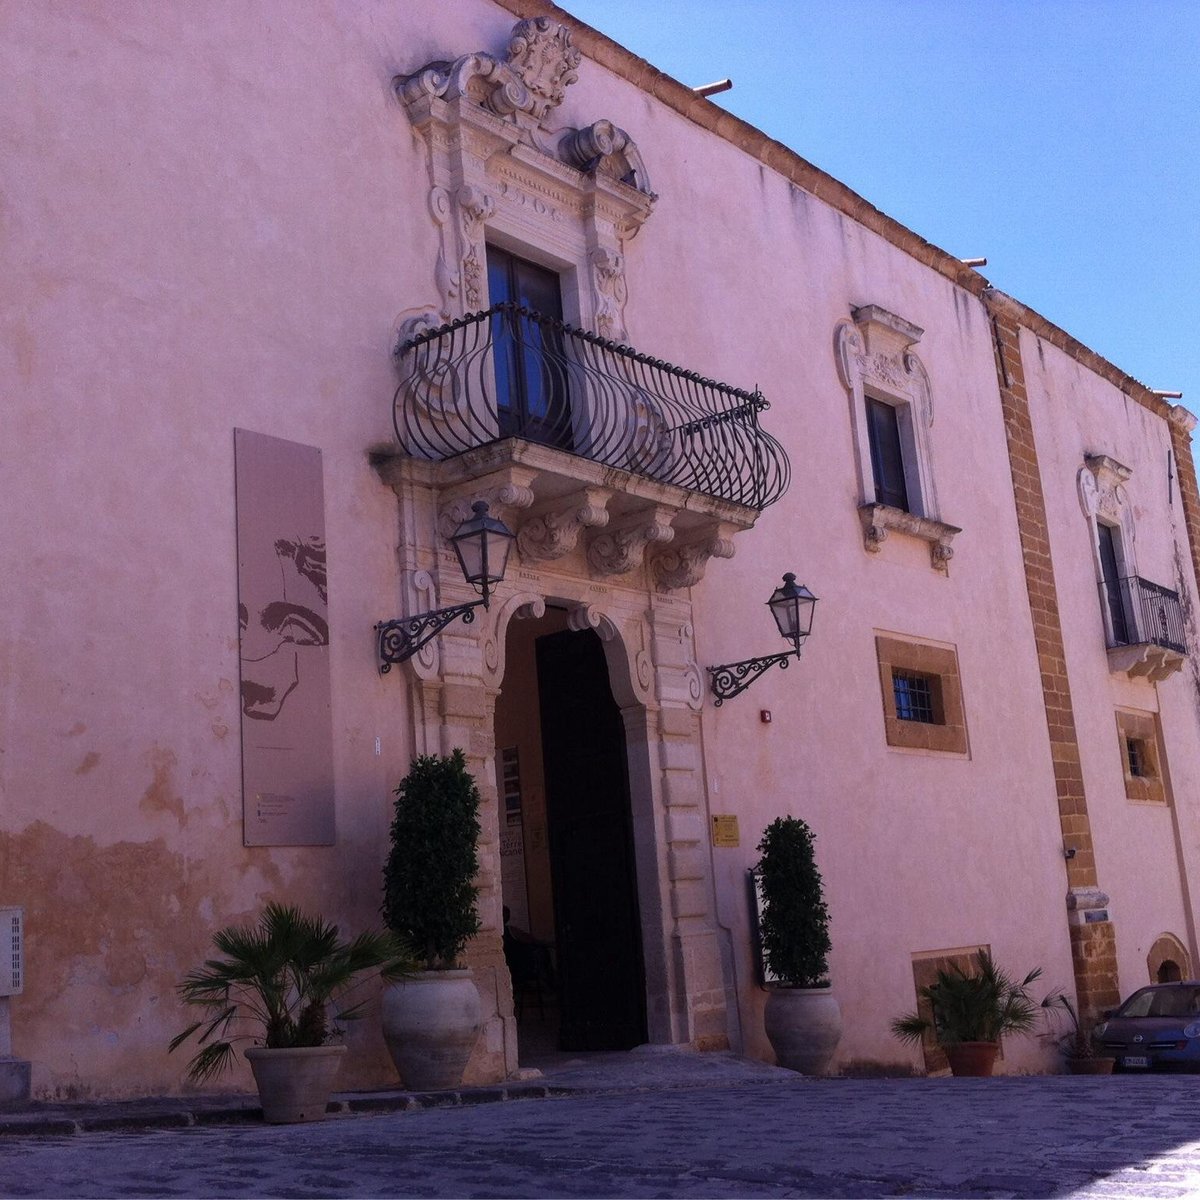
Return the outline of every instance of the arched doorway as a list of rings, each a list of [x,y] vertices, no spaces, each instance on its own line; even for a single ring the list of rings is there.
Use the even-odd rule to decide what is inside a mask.
[[[500,795],[502,896],[507,919],[503,944],[513,981],[520,1059],[524,1065],[554,1051],[621,1050],[646,1042],[646,996],[625,725],[613,694],[603,645],[593,629],[570,629],[567,611],[550,607],[543,618],[513,623],[507,633],[505,671],[495,715],[497,782]]]
[[[1190,958],[1180,939],[1171,933],[1165,932],[1156,939],[1147,956],[1147,968],[1150,981],[1156,983],[1174,982],[1193,977]]]

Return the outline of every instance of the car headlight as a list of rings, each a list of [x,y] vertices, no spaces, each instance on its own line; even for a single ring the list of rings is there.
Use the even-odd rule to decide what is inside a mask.
[[[1099,1038],[1104,1036],[1107,1031],[1108,1026],[1108,1022],[1102,1022],[1095,1027],[1093,1031],[1093,1037]]]
[[[1183,1031],[1184,1036],[1189,1039],[1200,1037],[1200,1022],[1193,1022],[1185,1027]]]

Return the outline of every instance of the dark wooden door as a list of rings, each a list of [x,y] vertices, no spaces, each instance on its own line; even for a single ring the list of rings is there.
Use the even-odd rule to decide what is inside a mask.
[[[645,997],[623,720],[611,693],[602,645],[594,632],[562,632],[538,639],[536,644],[561,1010],[560,1048],[566,1050],[626,1050],[646,1040]]]
[[[507,301],[547,319],[542,321],[513,311],[493,316],[492,337],[500,437],[518,437],[567,450],[574,448],[565,349],[562,335],[552,322],[563,319],[559,278],[554,272],[489,245],[487,252],[489,296],[492,305]]]

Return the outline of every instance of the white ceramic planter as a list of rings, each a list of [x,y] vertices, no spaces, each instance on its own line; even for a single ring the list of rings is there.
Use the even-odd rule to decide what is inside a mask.
[[[777,987],[770,990],[764,1014],[765,1031],[775,1053],[779,1065],[806,1075],[818,1075],[824,1072],[834,1054],[842,1033],[842,1020],[840,1007],[830,988]]]
[[[386,989],[383,996],[382,1012],[384,1038],[405,1088],[421,1091],[458,1087],[476,1042],[481,1024],[481,1005],[478,991],[468,970],[420,972]]]
[[[346,1051],[345,1045],[328,1045],[319,1047],[285,1048],[279,1049],[256,1047],[245,1051],[257,1084],[264,1117],[268,1123],[296,1123],[324,1120],[329,1097]]]

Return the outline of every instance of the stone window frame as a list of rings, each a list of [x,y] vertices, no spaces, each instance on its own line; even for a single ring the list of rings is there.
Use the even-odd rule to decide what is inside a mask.
[[[1167,805],[1169,801],[1165,780],[1160,728],[1157,713],[1130,709],[1118,709],[1115,714],[1126,798],[1135,803]],[[1143,769],[1137,776],[1132,772],[1128,745],[1132,741],[1139,745]]]
[[[916,1012],[930,1022],[930,1027],[922,1036],[920,1043],[927,1075],[949,1071],[949,1061],[933,1027],[933,1015],[931,1003],[920,995],[920,989],[933,983],[939,970],[949,970],[954,964],[971,974],[976,964],[978,954],[982,951],[991,952],[990,944],[982,943],[978,945],[911,953],[911,967],[916,1000]],[[997,1056],[1003,1060],[1002,1046]]]
[[[851,308],[851,319],[837,322],[834,333],[835,358],[840,379],[847,392],[859,498],[858,506],[866,551],[877,554],[892,531],[927,541],[930,547],[931,567],[947,574],[954,537],[962,530],[941,520],[934,470],[931,434],[934,412],[930,379],[918,355],[911,349],[923,335],[923,329],[874,303]],[[867,407],[868,398],[896,408],[908,505],[907,511],[880,502],[876,494]]]
[[[875,643],[883,705],[886,743],[892,748],[969,757],[969,741],[957,653],[955,646],[928,642],[877,631]],[[931,722],[902,719],[897,715],[893,672],[897,670],[922,676],[930,680],[935,720]]]
[[[503,56],[482,51],[431,64],[394,80],[395,93],[426,146],[431,183],[427,207],[438,232],[436,262],[431,263],[439,301],[406,311],[396,321],[400,342],[488,305],[485,247],[488,242],[555,271],[561,278],[565,320],[614,340],[626,341],[624,245],[648,218],[655,203],[644,162],[632,137],[606,119],[581,128],[551,125],[570,85],[576,81],[581,58],[566,28],[543,16],[516,22]]]
[[[1100,543],[1100,527],[1105,526],[1112,530],[1114,548],[1118,562],[1118,577],[1122,579],[1139,575],[1136,558],[1136,528],[1133,511],[1125,485],[1132,475],[1132,470],[1106,454],[1088,454],[1078,473],[1077,481],[1080,503],[1088,523],[1095,578],[1107,646],[1114,642],[1114,625],[1106,591]],[[1141,635],[1140,630],[1134,628],[1132,642],[1139,642]]]

